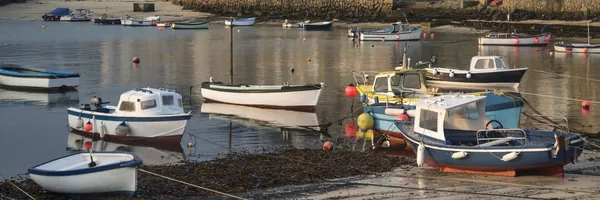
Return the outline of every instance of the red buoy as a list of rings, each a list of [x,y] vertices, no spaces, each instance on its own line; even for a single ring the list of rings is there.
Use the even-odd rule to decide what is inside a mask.
[[[513,43],[515,44],[519,44],[520,43],[519,39],[514,39]]]
[[[84,130],[88,132],[92,131],[93,127],[92,123],[89,121],[84,125]]]
[[[591,103],[588,101],[583,101],[581,105],[582,105],[582,109],[586,110],[590,110],[591,108]]]
[[[357,128],[355,124],[354,123],[350,123],[345,125],[345,133],[346,137],[351,138],[357,137],[356,136]]]
[[[427,37],[427,33],[423,33],[423,38],[426,39]]]
[[[161,31],[164,29],[161,27],[160,26],[158,30]]]
[[[401,121],[407,122],[411,119],[410,118],[406,113],[402,113],[402,114],[396,116],[396,120]]]
[[[546,36],[544,39],[545,42],[549,42],[550,40],[550,36]]]
[[[141,62],[139,61],[141,60],[137,57],[134,57],[132,60],[132,62],[137,63]]]
[[[333,150],[334,144],[332,142],[328,141],[326,141],[323,145],[322,149],[325,151]]]
[[[432,32],[430,36],[433,41],[435,34],[433,33]]]
[[[345,92],[346,96],[350,98],[353,98],[357,96],[357,91],[356,87],[352,84],[351,84],[346,87]]]
[[[586,53],[588,52],[588,48],[583,48],[583,52]]]
[[[88,141],[84,143],[83,147],[85,150],[89,150],[92,149],[93,143],[90,141]]]
[[[535,38],[534,41],[537,45],[539,43],[539,39],[537,38]]]

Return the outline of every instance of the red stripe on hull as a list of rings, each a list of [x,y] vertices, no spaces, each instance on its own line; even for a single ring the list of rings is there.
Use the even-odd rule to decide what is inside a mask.
[[[163,150],[166,150],[174,152],[183,152],[180,143],[183,135],[166,136],[156,137],[145,137],[127,136],[105,135],[105,137],[101,139],[99,133],[95,133],[87,132],[80,130],[72,129],[71,132],[81,136],[93,139],[94,141],[99,140],[103,140],[108,142],[112,142],[122,144],[137,146],[142,146],[151,147]]]
[[[269,109],[279,109],[296,111],[305,112],[315,112],[316,108],[316,106],[283,106],[263,105],[251,105],[239,104],[224,102],[214,100],[206,98],[204,98],[206,103],[220,103],[234,105],[246,106],[253,107]]]

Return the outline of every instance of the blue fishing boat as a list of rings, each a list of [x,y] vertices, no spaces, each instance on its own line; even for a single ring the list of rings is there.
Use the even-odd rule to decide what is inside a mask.
[[[584,141],[581,136],[568,132],[536,130],[528,130],[516,128],[506,128],[499,120],[489,119],[485,112],[486,104],[486,96],[456,96],[444,95],[444,96],[428,98],[418,102],[414,111],[415,116],[410,118],[396,121],[395,124],[411,146],[417,157],[417,163],[420,167],[424,164],[439,169],[444,172],[454,172],[511,176],[516,176],[523,172],[533,172],[552,176],[563,177],[563,166],[576,160],[581,154]],[[493,124],[495,128],[490,128],[489,124]]]
[[[57,8],[52,11],[43,15],[42,18],[45,21],[60,21],[60,18],[63,16],[69,16],[71,12],[69,8]]]
[[[78,86],[80,74],[76,73],[66,72],[62,72],[32,67],[28,67],[11,64],[0,64],[0,85],[4,87],[15,89],[40,90],[65,90],[74,89]]]
[[[332,28],[333,21],[328,21],[330,22],[323,22],[309,23],[305,23],[303,26],[302,30],[331,30]]]

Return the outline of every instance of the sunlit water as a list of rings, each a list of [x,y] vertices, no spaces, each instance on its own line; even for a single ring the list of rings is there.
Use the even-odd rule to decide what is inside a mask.
[[[68,154],[68,149],[80,149],[84,138],[67,132],[67,107],[89,102],[94,95],[116,104],[120,93],[138,87],[163,87],[177,89],[184,97],[185,110],[194,114],[179,145],[158,148],[102,142],[95,143],[98,150],[123,150],[136,152],[150,164],[171,163],[189,159],[206,160],[230,151],[253,150],[282,145],[313,148],[319,146],[324,135],[311,131],[299,131],[298,122],[315,121],[324,124],[340,119],[359,106],[357,101],[352,101],[342,94],[345,87],[353,81],[351,70],[374,71],[392,70],[401,60],[404,42],[369,42],[356,44],[346,36],[346,29],[337,29],[327,32],[307,32],[273,26],[239,27],[234,32],[234,82],[257,84],[281,84],[288,81],[292,84],[325,83],[316,114],[229,107],[225,108],[227,114],[255,115],[252,119],[204,113],[199,85],[210,77],[227,82],[229,78],[230,55],[229,40],[230,28],[212,24],[210,30],[159,30],[154,27],[131,27],[95,25],[90,23],[33,22],[20,21],[0,21],[0,62],[82,73],[78,91],[66,93],[30,93],[0,89],[0,173],[7,177],[26,172],[27,168],[56,157]],[[440,65],[467,70],[471,56],[478,55],[504,55],[511,66],[530,68],[521,82],[520,91],[566,98],[597,100],[599,72],[595,68],[600,62],[600,55],[562,54],[549,55],[551,47],[479,47],[475,35],[448,33],[436,33],[435,40],[428,39],[418,42],[410,42],[408,54],[413,64],[420,60],[428,60],[433,55],[438,55]],[[522,95],[545,115],[569,116],[572,128],[584,128],[589,132],[598,132],[595,112],[582,118],[579,102],[557,98]],[[344,127],[351,119],[328,127],[328,134],[335,138],[345,138]],[[539,72],[535,70],[587,78],[572,78]],[[137,55],[142,62],[134,66],[130,60]],[[359,150],[366,145],[352,145]],[[295,67],[295,74],[289,71]],[[188,143],[195,145],[188,149]],[[232,130],[229,135],[230,121]]]

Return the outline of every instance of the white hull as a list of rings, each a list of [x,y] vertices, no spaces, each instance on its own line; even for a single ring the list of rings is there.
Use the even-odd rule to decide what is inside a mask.
[[[470,88],[468,87],[467,86],[486,88],[511,88],[515,89],[519,87],[519,83],[479,83],[467,82],[445,81],[427,80],[427,84],[430,85],[434,86],[438,85],[445,86],[462,86],[466,89]]]
[[[558,46],[554,45],[554,49],[556,52],[560,52],[579,53],[600,53],[600,48],[598,48],[598,45],[578,44],[573,44],[572,43],[573,47]]]
[[[92,18],[90,17],[78,17],[66,16],[62,16],[60,19],[60,21],[91,21]]]
[[[548,44],[548,42],[544,39],[547,37],[551,37],[549,36],[545,36],[541,35],[543,36],[532,37],[514,38],[495,38],[479,37],[478,41],[480,46],[481,45],[501,45],[520,46],[544,45]],[[537,44],[536,41],[536,37],[537,39]]]
[[[247,20],[235,21],[234,19],[233,24],[235,26],[253,26],[255,22],[255,20]],[[226,26],[230,26],[232,25],[231,21],[227,20],[226,19],[225,24]]]
[[[276,107],[282,108],[289,107],[299,107],[310,106],[314,107],[316,106],[320,95],[321,89],[299,91],[281,92],[250,93],[244,92],[226,92],[203,88],[201,90],[203,98],[219,102],[232,104],[253,106]]]
[[[422,29],[417,29],[410,32],[396,33],[373,33],[375,32],[367,33],[359,33],[361,42],[362,41],[381,41],[382,39],[386,41],[397,41],[416,40],[420,40],[422,32]],[[349,36],[354,34],[349,31]]]
[[[79,83],[79,77],[61,78],[52,79],[46,78],[23,77],[19,77],[0,75],[0,85],[8,86],[13,87],[19,87],[26,88],[24,87],[35,88],[60,88],[61,86],[70,87],[77,87]]]
[[[69,127],[80,131],[84,131],[84,127],[77,127],[80,112],[82,115],[81,120],[82,118],[84,124],[90,121],[93,126],[92,132],[114,136],[117,136],[115,132],[117,126],[119,126],[124,120],[131,130],[127,137],[146,137],[144,138],[175,136],[182,135],[184,131],[189,118],[178,120],[161,121],[161,118],[168,117],[179,117],[183,118],[186,116],[190,116],[190,114],[153,116],[151,117],[146,116],[116,115],[90,111],[85,111],[74,108],[69,108],[68,111],[73,113],[68,113],[68,121]],[[154,121],[139,121],[140,118],[148,119],[153,117]],[[84,115],[92,115],[101,118],[95,120],[91,117],[87,117]],[[102,120],[104,116],[110,118],[106,120]]]
[[[93,173],[68,176],[47,176],[31,174],[29,176],[32,180],[45,189],[52,192],[70,194],[85,194],[102,193],[136,191],[137,169],[132,167],[127,167],[125,168],[120,168],[112,170]]]
[[[152,26],[152,21],[144,21],[140,20],[124,19],[126,20],[121,20],[121,24],[125,26]]]
[[[318,124],[319,125],[318,119],[316,113],[271,109],[266,109],[243,106],[234,105],[218,103],[203,103],[201,109],[202,113],[211,113],[225,115],[231,115],[242,118],[257,120],[280,127],[293,128],[299,128],[310,127],[319,130]]]

